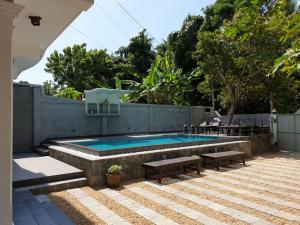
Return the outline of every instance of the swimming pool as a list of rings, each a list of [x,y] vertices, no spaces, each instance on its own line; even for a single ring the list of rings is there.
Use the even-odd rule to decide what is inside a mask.
[[[173,135],[171,136],[167,135],[165,136],[161,136],[139,137],[133,137],[119,138],[115,138],[91,141],[82,141],[70,142],[74,144],[87,147],[100,151],[107,151],[111,150],[120,149],[150,146],[165,145],[183,143],[210,141],[220,139],[220,137],[210,136],[203,136]]]
[[[129,153],[152,150],[156,150],[189,146],[203,145],[209,143],[216,143],[223,142],[226,138],[217,136],[197,135],[186,135],[178,133],[171,134],[165,134],[143,135],[116,136],[108,137],[103,137],[86,139],[58,140],[52,140],[52,143],[76,150],[86,153],[101,156]]]

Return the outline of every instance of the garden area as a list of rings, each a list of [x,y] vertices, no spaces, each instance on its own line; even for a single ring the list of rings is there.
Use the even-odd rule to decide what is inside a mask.
[[[61,52],[54,51],[48,59],[45,70],[53,75],[54,81],[45,81],[44,86],[44,94],[77,99],[82,99],[84,90],[88,90],[99,87],[128,89],[134,91],[128,96],[122,98],[123,102],[131,102],[161,104],[190,105],[202,105],[211,106],[223,114],[246,113],[270,113],[274,108],[281,113],[294,113],[299,107],[299,47],[300,15],[297,11],[296,2],[288,0],[270,1],[218,0],[212,5],[203,10],[203,15],[189,15],[183,22],[181,29],[170,34],[161,44],[153,45],[154,41],[145,29],[131,39],[129,45],[120,47],[114,54],[108,54],[107,49],[87,49],[85,43],[67,47]]]

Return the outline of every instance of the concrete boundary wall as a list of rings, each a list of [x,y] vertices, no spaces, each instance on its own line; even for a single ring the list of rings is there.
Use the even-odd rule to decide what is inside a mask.
[[[278,118],[277,128],[278,132],[278,148],[281,150],[291,151],[300,152],[300,115],[298,114],[279,114],[277,118]]]
[[[184,106],[141,104],[120,104],[120,116],[85,116],[85,102],[44,95],[41,86],[31,85],[27,85],[26,90],[32,94],[25,95],[29,98],[25,101],[18,98],[15,104],[19,105],[16,108],[14,130],[20,132],[23,128],[23,133],[19,135],[14,135],[14,146],[23,146],[28,150],[35,146],[39,146],[43,141],[53,138],[82,137],[92,136],[111,135],[141,133],[168,132],[173,132],[182,131],[184,124],[198,124],[207,120],[211,108],[199,106]],[[24,148],[15,148],[14,153],[25,152]],[[18,110],[23,107],[31,109],[26,111],[26,115]],[[26,127],[29,129],[24,130],[24,124],[26,118]],[[22,96],[21,92],[18,96]]]
[[[33,87],[31,86],[20,84],[13,84],[13,106],[14,110],[13,117],[13,145],[14,153],[29,152],[33,144],[33,129],[34,118],[33,113],[34,109],[33,92]]]

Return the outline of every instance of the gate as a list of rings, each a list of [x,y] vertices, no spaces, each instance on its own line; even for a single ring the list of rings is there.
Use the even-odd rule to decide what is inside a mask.
[[[278,137],[278,146],[280,150],[299,152],[300,152],[300,114],[278,114],[278,121],[277,125]]]

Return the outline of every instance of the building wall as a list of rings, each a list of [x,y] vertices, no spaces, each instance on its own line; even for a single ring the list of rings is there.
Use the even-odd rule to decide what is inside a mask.
[[[192,107],[186,106],[181,107],[177,106],[165,105],[137,104],[120,104],[120,116],[85,116],[85,102],[43,95],[42,90],[40,86],[24,86],[15,85],[16,89],[15,100],[15,118],[14,131],[15,129],[14,140],[15,152],[19,152],[23,150],[24,146],[28,149],[40,145],[40,143],[48,139],[55,138],[82,137],[92,136],[143,133],[162,132],[182,131],[184,124],[197,124],[207,120],[210,108],[197,106]]]
[[[13,103],[14,111],[13,120],[13,145],[14,153],[31,151],[33,143],[33,112],[34,108],[33,95],[33,87],[31,86],[18,84],[14,84],[13,89]]]

